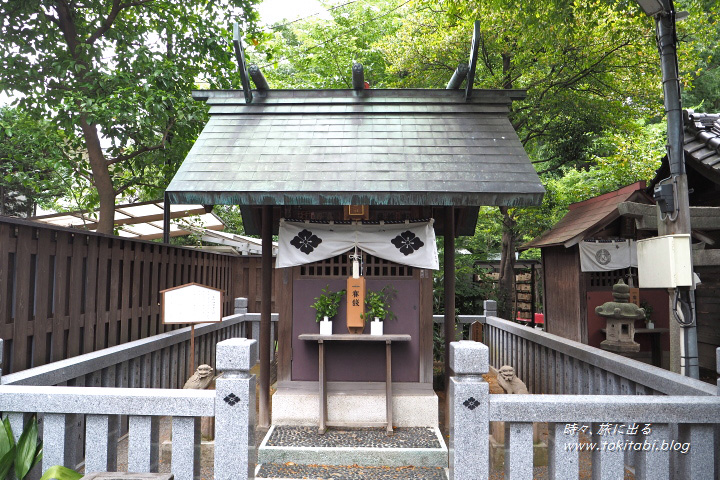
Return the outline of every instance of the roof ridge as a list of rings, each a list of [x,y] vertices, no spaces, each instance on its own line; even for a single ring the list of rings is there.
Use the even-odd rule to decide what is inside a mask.
[[[642,180],[621,188],[598,196],[592,197],[583,201],[573,203],[568,206],[569,211],[585,206],[589,203],[594,203],[609,199],[621,195],[634,193],[636,191],[646,189],[646,182]]]

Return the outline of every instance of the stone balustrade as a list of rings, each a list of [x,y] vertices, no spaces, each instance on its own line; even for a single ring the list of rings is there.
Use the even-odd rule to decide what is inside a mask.
[[[623,478],[626,465],[635,469],[635,479],[669,478],[717,478],[720,452],[716,446],[720,421],[720,396],[698,395],[689,396],[665,395],[488,395],[488,385],[481,375],[489,370],[490,350],[483,344],[469,341],[451,342],[450,360],[454,375],[450,380],[448,399],[450,436],[450,480],[489,478],[488,425],[491,421],[506,422],[505,451],[505,479],[533,479],[533,434],[533,423],[547,423],[549,436],[549,479],[577,478],[579,473],[579,447],[590,450],[593,478],[608,479]],[[581,442],[580,433],[587,434],[586,441]]]
[[[483,339],[489,350],[489,363],[497,368],[505,364],[513,366],[518,377],[525,382],[530,393],[544,394],[631,395],[716,395],[715,388],[707,383],[587,345],[570,340],[488,314],[480,320],[483,324]],[[491,308],[486,307],[487,313],[496,302],[485,301],[491,304]]]
[[[42,427],[42,436],[45,447],[42,465],[43,470],[53,465],[76,466],[77,462],[72,456],[75,439],[70,419],[74,416],[85,416],[85,471],[115,471],[117,466],[118,417],[122,415],[129,417],[128,470],[132,472],[157,472],[159,455],[158,428],[160,417],[172,416],[172,442],[171,467],[176,480],[197,480],[199,476],[200,417],[215,417],[216,424],[215,475],[216,480],[240,480],[251,478],[255,465],[254,441],[255,415],[255,378],[249,372],[257,357],[257,341],[240,338],[233,338],[217,343],[217,368],[225,373],[217,382],[216,390],[198,390],[84,387],[8,385],[0,385],[0,411],[9,418],[14,433],[18,438],[28,413],[38,413]]]

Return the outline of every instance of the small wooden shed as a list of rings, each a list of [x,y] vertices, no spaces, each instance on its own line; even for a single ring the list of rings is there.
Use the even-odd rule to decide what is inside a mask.
[[[581,242],[590,241],[606,242],[610,246],[612,241],[634,241],[656,235],[656,231],[637,229],[633,216],[621,214],[623,202],[632,202],[653,208],[653,201],[645,191],[645,182],[638,182],[612,192],[570,205],[568,213],[547,232],[521,247],[523,249],[540,248],[542,253],[545,326],[547,332],[597,347],[604,338],[605,321],[595,313],[595,307],[612,300],[612,286],[620,280],[633,282],[637,285],[638,274],[636,265],[628,264],[622,268],[602,271],[581,271]],[[640,299],[653,307],[653,320],[657,328],[668,328],[667,292],[656,289],[645,289],[640,292]],[[651,351],[651,339],[639,336],[635,339],[641,343],[641,349],[647,352]],[[667,332],[663,336],[662,349],[667,351],[669,347]],[[643,322],[637,322],[636,327],[644,327]],[[613,250],[608,246],[607,251]]]

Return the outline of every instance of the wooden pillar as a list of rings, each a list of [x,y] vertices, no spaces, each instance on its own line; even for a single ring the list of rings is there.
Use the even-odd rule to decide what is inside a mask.
[[[451,372],[449,357],[450,347],[450,342],[454,341],[455,329],[455,238],[455,214],[454,207],[445,207],[444,215],[445,219],[444,238],[444,310],[445,308],[444,319],[445,354],[444,358],[445,368],[445,387],[446,391],[449,384],[449,380]]]
[[[168,244],[170,240],[170,217],[171,215],[169,197],[166,191],[164,194],[164,204],[163,227],[163,243]]]
[[[262,257],[261,306],[261,313],[259,347],[260,374],[259,391],[259,427],[270,427],[270,414],[269,410],[270,400],[270,344],[271,322],[272,256],[272,206],[262,205]]]

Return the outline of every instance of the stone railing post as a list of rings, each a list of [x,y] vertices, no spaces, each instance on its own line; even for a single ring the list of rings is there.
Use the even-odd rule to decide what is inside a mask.
[[[450,379],[447,401],[449,406],[449,427],[450,431],[449,460],[450,480],[469,480],[481,478],[489,478],[489,384],[480,376],[489,371],[489,360],[488,347],[481,343],[470,341],[460,341],[450,343],[449,360],[453,375]]]
[[[485,300],[484,302],[483,300],[484,314],[486,316],[497,316],[497,302],[493,300]]]
[[[248,299],[244,297],[238,297],[234,299],[234,314],[240,314],[247,313],[248,311]]]
[[[223,372],[216,382],[215,417],[216,432],[215,436],[214,471],[216,480],[242,480],[254,478],[254,472],[256,461],[255,438],[256,392],[256,378],[248,372],[256,362],[258,345],[256,340],[241,338],[233,338],[217,343],[216,369]]]
[[[716,478],[720,478],[720,424],[716,424],[715,427],[714,437],[715,445],[714,449],[715,455],[715,472]],[[718,375],[717,385],[718,389],[717,391],[717,395],[720,396],[720,348],[716,348],[716,371]],[[0,348],[0,354],[2,353]]]
[[[234,299],[234,314],[244,314],[248,313],[248,299],[244,297],[238,297]],[[240,326],[240,336],[246,338],[248,337],[247,326],[246,321],[243,321]]]

